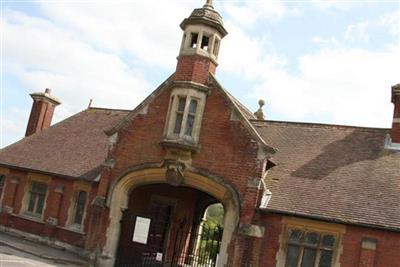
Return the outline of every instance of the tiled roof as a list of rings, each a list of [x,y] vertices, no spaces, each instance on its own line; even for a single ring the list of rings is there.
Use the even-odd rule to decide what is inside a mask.
[[[277,153],[273,156],[272,161],[277,164],[267,175],[267,184],[272,193],[272,199],[268,206],[269,210],[313,217],[332,219],[343,222],[361,224],[394,229],[400,229],[400,152],[384,149],[384,140],[390,129],[380,129],[311,124],[265,121],[252,121],[256,128],[268,144],[278,149]]]
[[[41,132],[22,139],[20,141],[0,150],[0,165],[12,166],[54,174],[69,177],[75,177],[87,180],[93,180],[99,173],[99,169],[106,157],[107,151],[108,139],[104,131],[112,127],[122,119],[129,111],[90,108],[75,115]]]

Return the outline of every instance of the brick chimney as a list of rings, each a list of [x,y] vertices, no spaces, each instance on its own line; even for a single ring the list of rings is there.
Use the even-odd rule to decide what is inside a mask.
[[[392,86],[392,102],[394,105],[394,112],[392,125],[391,134],[392,143],[400,143],[400,83],[396,85]]]
[[[33,93],[29,95],[33,98],[33,103],[28,123],[25,136],[29,136],[33,134],[41,131],[49,127],[50,127],[55,107],[60,104],[61,104],[58,99],[51,95],[51,89],[46,88],[44,93]]]

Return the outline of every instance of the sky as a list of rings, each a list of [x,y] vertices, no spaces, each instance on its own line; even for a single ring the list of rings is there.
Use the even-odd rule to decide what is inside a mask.
[[[400,82],[400,0],[352,1],[316,0],[260,0],[242,1],[214,0],[214,7],[222,15],[228,34],[221,42],[217,78],[223,86],[252,111],[258,109],[258,99],[265,99],[264,113],[269,120],[309,122],[391,128],[393,106],[390,102],[390,87]],[[182,34],[179,24],[195,8],[202,6],[206,0],[114,0],[102,1],[80,0],[14,1],[1,0],[1,48],[0,147],[4,147],[24,137],[26,127],[32,103],[29,93],[42,91],[46,88],[52,88],[54,94],[63,103],[55,109],[53,124],[87,108],[89,100],[93,99],[92,106],[109,108],[132,109],[174,72]]]

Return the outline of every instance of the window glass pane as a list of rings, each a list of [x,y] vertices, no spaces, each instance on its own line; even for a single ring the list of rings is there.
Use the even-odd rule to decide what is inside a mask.
[[[5,182],[5,176],[4,175],[0,175],[0,187],[3,187]]]
[[[35,194],[31,193],[30,196],[28,207],[28,211],[31,212],[33,212],[35,204],[35,198],[36,200]]]
[[[185,135],[191,136],[192,134],[194,122],[195,116],[191,115],[188,115],[187,120],[186,126]]]
[[[299,254],[299,247],[292,245],[288,245],[287,250],[285,265],[285,267],[297,267],[297,265]]]
[[[289,232],[289,240],[291,241],[295,241],[299,242],[301,238],[303,232],[301,230],[297,229],[291,229]]]
[[[185,108],[186,100],[186,98],[179,98],[178,109],[178,111],[183,112]]]
[[[303,256],[302,260],[301,267],[314,267],[316,255],[316,249],[308,248],[304,248]]]
[[[192,114],[196,113],[197,105],[197,101],[195,100],[191,100],[189,107],[189,113],[193,113]]]
[[[322,241],[322,246],[327,247],[333,247],[335,243],[335,237],[332,235],[324,235]]]
[[[82,222],[84,211],[86,201],[87,193],[84,191],[80,191],[77,198],[75,214],[74,219],[74,223],[79,224],[83,223]]]
[[[47,189],[47,185],[45,183],[33,182],[32,181],[31,187],[31,191],[34,192],[42,194],[46,194]]]
[[[176,117],[175,125],[174,129],[174,133],[179,134],[181,130],[182,121],[183,117],[183,114],[177,114]]]
[[[36,210],[35,213],[40,214],[42,214],[44,204],[45,196],[43,195],[39,195],[38,197]]]
[[[332,258],[333,252],[331,251],[327,251],[323,250],[322,252],[321,250],[321,255],[319,265],[319,267],[331,267]]]
[[[315,232],[309,232],[306,234],[305,241],[306,243],[311,244],[317,244],[319,239],[319,234]]]

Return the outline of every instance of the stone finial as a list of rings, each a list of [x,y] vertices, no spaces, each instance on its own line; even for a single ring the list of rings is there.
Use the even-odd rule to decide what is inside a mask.
[[[213,0],[206,0],[206,2],[204,6],[202,7],[207,8],[208,7],[209,8],[213,8]]]
[[[254,114],[257,118],[259,120],[265,120],[265,118],[262,108],[265,104],[265,101],[261,99],[260,99],[258,103],[259,104],[259,108]]]

